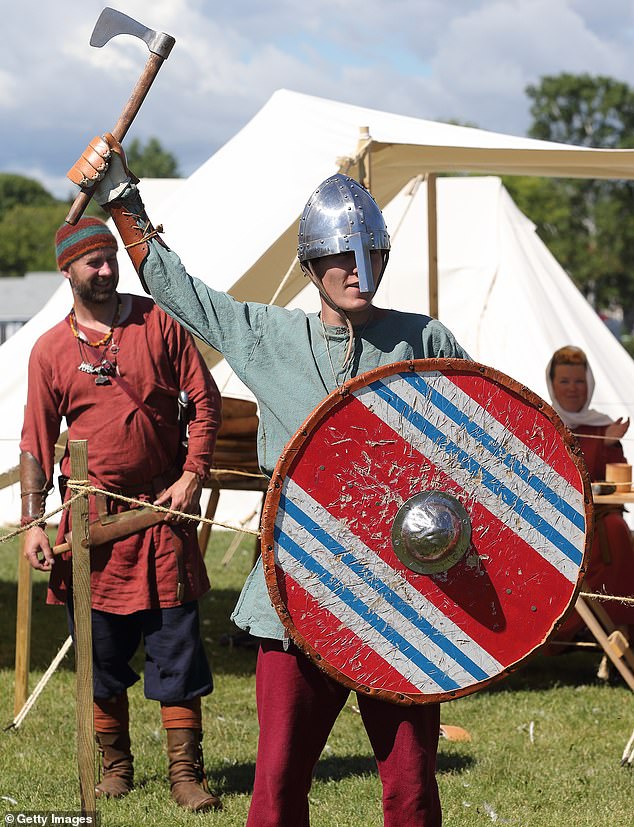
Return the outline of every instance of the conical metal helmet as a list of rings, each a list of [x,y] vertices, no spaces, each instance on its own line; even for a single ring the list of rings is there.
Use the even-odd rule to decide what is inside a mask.
[[[302,263],[324,256],[345,252],[354,252],[359,276],[359,287],[362,292],[374,293],[375,287],[370,257],[370,250],[389,251],[390,239],[382,213],[373,197],[364,187],[351,177],[341,174],[336,174],[327,179],[316,189],[307,202],[300,220],[298,239],[298,260]]]

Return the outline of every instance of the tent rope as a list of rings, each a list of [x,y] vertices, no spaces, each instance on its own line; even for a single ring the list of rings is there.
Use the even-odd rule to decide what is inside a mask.
[[[297,256],[295,255],[292,260],[290,265],[272,297],[267,304],[273,305],[279,296],[289,280],[295,267],[298,262]]]
[[[72,644],[72,639],[69,635],[62,645],[60,649],[47,669],[38,682],[35,688],[11,723],[3,730],[17,729],[33,706],[61,662],[68,652]]]

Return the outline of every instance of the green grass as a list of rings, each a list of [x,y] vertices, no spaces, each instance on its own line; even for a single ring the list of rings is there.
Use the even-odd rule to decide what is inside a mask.
[[[473,735],[470,743],[441,742],[437,772],[447,827],[499,824],[534,827],[630,827],[634,824],[633,807],[634,769],[619,767],[622,751],[634,725],[633,695],[620,680],[605,685],[595,678],[599,656],[586,651],[554,658],[538,657],[496,688],[443,705],[442,721],[464,727]],[[200,816],[183,811],[169,800],[164,743],[157,704],[145,700],[139,683],[130,692],[132,728],[137,787],[125,800],[99,803],[103,825],[220,825],[232,827],[245,823],[254,771],[257,730],[254,690],[255,652],[221,645],[221,635],[235,631],[228,617],[251,562],[253,538],[246,539],[228,566],[219,563],[233,534],[216,532],[207,556],[213,590],[201,602],[203,630],[217,688],[203,703],[206,763],[213,788],[223,796],[224,811]],[[69,654],[19,729],[0,732],[0,812],[80,809],[76,764],[73,654]],[[311,823],[316,827],[377,827],[381,825],[380,786],[353,694],[334,729],[318,767],[311,795]],[[0,725],[13,719],[15,614],[17,555],[15,544],[0,545]],[[33,593],[32,688],[67,635],[63,609],[44,606],[46,577],[35,572]]]

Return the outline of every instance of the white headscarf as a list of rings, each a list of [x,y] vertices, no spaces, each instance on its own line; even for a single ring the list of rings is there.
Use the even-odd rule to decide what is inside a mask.
[[[546,368],[546,381],[549,394],[554,408],[568,428],[572,430],[581,425],[596,426],[600,426],[612,424],[614,420],[605,414],[588,407],[594,391],[595,383],[592,371],[586,358],[586,367],[587,397],[583,406],[580,411],[574,412],[564,410],[557,401],[553,388],[551,378],[551,367],[554,356],[554,353]]]

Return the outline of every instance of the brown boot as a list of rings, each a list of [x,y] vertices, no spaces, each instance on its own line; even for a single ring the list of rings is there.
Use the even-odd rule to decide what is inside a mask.
[[[95,788],[96,798],[102,797],[119,798],[130,792],[133,786],[133,759],[130,742],[129,732],[119,732],[95,733],[98,749],[101,757],[102,778]]]
[[[169,766],[169,775],[171,790],[171,796],[181,807],[193,811],[200,812],[221,808],[222,804],[219,798],[209,791],[204,770],[202,747],[202,731],[194,729],[166,729]]]

